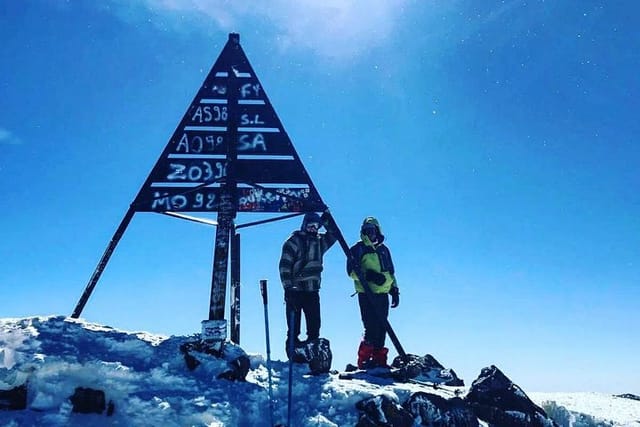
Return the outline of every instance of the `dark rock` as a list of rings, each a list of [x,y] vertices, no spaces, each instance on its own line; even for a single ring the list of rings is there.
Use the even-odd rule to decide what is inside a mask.
[[[446,369],[431,355],[427,354],[421,357],[413,354],[407,354],[404,358],[400,356],[396,356],[392,363],[392,367],[403,369],[408,378],[416,378],[440,384],[451,386],[464,386],[464,381],[458,377],[452,369]]]
[[[415,378],[422,374],[424,366],[423,358],[419,356],[411,354],[407,354],[405,358],[403,358],[400,356],[396,356],[392,362],[391,367],[402,371],[406,378]]]
[[[291,355],[292,362],[301,364],[308,363],[311,357],[308,351],[307,345],[307,341],[303,341],[301,342],[295,342],[294,345],[293,352]],[[289,348],[289,344],[287,343],[287,352],[288,358],[290,352]]]
[[[357,366],[350,363],[348,363],[345,368],[345,372],[354,372],[359,370],[359,368]]]
[[[331,368],[332,358],[332,354],[329,340],[325,338],[319,338],[314,340],[306,341],[297,344],[294,349],[292,360],[295,363],[308,363],[311,373],[315,375],[329,372]]]
[[[21,410],[26,408],[27,404],[27,387],[26,383],[7,390],[0,390],[0,410]]]
[[[187,368],[192,371],[193,370],[200,365],[200,361],[191,353],[194,352],[202,352],[203,349],[200,341],[189,341],[181,344],[179,348],[184,357]]]
[[[96,413],[100,414],[105,411],[106,407],[105,393],[101,390],[97,390],[89,388],[78,387],[70,398],[73,405],[73,412],[80,413]]]
[[[438,362],[432,355],[428,354],[422,357],[422,359],[425,369],[438,369],[440,370],[445,369],[443,365]]]
[[[479,426],[479,421],[469,406],[461,399],[457,397],[446,399],[438,395],[422,392],[418,392],[412,394],[408,400],[402,405],[421,425],[433,427],[475,427]]]
[[[313,375],[318,374],[327,373],[331,370],[332,356],[329,340],[322,338],[308,342],[307,346],[309,355],[309,367]]]
[[[362,400],[356,403],[356,408],[362,413],[355,427],[373,427],[377,426],[400,427],[409,427],[413,426],[414,420],[410,413],[400,405],[395,402],[390,398],[384,395],[379,395]]]
[[[241,355],[235,359],[228,362],[229,369],[223,372],[216,377],[220,379],[225,379],[233,381],[245,381],[250,368],[250,361],[247,355]]]
[[[635,395],[630,393],[623,393],[625,394],[614,395],[614,397],[622,398],[640,401],[640,396]]]
[[[548,417],[544,410],[532,402],[520,387],[515,384],[493,365],[482,369],[480,376],[473,382],[470,390],[465,398],[465,400],[473,410],[477,417],[491,424],[499,426],[528,427],[557,427],[556,423]]]
[[[193,343],[185,343],[180,346],[180,350],[183,354],[186,366],[191,371],[195,370],[200,364],[196,357],[191,354],[191,351],[195,349]]]
[[[197,341],[190,341],[182,343],[179,348],[183,356],[188,369],[192,371],[194,370],[212,356],[219,359],[223,359],[227,361],[227,369],[217,375],[216,378],[234,381],[245,381],[246,377],[250,368],[250,360],[244,351],[237,345],[230,343],[225,343],[219,348],[213,348],[205,342],[199,340]]]
[[[107,411],[106,415],[108,416],[112,416],[115,410],[115,408],[114,404],[112,400],[110,400],[107,406]]]

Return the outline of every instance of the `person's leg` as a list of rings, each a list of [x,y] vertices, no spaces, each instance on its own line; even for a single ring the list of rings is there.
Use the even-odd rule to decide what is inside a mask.
[[[368,343],[363,339],[360,343],[358,350],[358,354],[357,365],[359,369],[365,369],[371,367],[373,356],[374,347]]]
[[[373,349],[371,357],[372,361],[375,366],[383,367],[387,367],[389,366],[387,362],[388,353],[389,349],[385,347],[381,347],[383,348],[379,348]]]
[[[305,292],[303,307],[305,318],[307,334],[307,341],[317,340],[320,336],[321,319],[320,306],[319,291],[313,292]]]
[[[374,348],[371,340],[375,337],[375,314],[373,311],[373,307],[369,298],[366,294],[360,293],[358,295],[358,299],[364,330],[363,338],[358,349],[358,368],[363,369],[371,365],[371,361]]]
[[[369,342],[377,349],[384,348],[386,333],[386,321],[388,316],[389,306],[388,294],[374,294],[372,297],[372,307],[370,311],[372,312],[370,322],[370,338]]]
[[[290,340],[293,335],[294,346],[299,343],[301,315],[301,307],[299,293],[290,293],[285,301],[285,310],[287,325],[287,336],[285,345],[286,347],[286,354],[290,357],[289,353],[290,351]]]
[[[372,347],[370,359],[367,363],[370,366],[378,366],[387,367],[387,362],[388,348],[384,347],[386,335],[386,320],[388,315],[389,305],[387,294],[374,294],[367,297],[369,300],[369,312],[368,341]]]
[[[372,344],[372,339],[376,336],[374,335],[375,329],[375,316],[371,302],[366,294],[362,293],[358,293],[358,299],[361,316],[361,319],[363,324],[364,332],[363,336],[365,341]]]

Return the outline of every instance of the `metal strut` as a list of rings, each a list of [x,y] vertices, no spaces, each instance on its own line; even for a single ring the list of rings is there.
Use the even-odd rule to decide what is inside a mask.
[[[132,218],[135,212],[132,206],[130,206],[113,236],[101,258],[77,304],[71,316],[73,318],[78,318],[81,314],[84,308],[108,262],[112,254],[120,240]]]

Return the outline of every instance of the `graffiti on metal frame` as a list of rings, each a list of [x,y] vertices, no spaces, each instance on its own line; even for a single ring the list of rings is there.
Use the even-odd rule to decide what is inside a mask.
[[[221,211],[220,187],[223,183],[243,186],[233,193],[235,198],[231,203],[236,212],[293,212],[322,210],[324,206],[263,88],[238,43],[230,39],[185,114],[133,204],[137,211],[173,211],[208,212]]]
[[[302,210],[304,200],[308,199],[310,190],[308,188],[298,189],[290,189],[286,188],[272,189],[245,188],[239,190],[238,207],[238,211],[247,212],[272,212],[277,211],[284,212],[293,211],[293,212]]]

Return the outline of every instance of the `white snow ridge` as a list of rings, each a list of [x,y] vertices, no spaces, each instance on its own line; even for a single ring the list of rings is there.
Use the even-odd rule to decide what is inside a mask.
[[[179,346],[194,341],[198,337],[163,337],[140,332],[127,332],[61,316],[0,319],[0,426],[269,426],[273,407],[273,423],[286,425],[288,416],[288,361],[272,361],[272,384],[273,406],[269,401],[269,386],[266,362],[262,355],[248,354],[249,369],[244,380],[217,379],[220,374],[229,371],[229,360],[206,354],[200,355],[196,368],[190,369]],[[427,384],[395,383],[385,378],[374,383],[359,379],[339,379],[337,372],[312,376],[306,364],[295,364],[293,370],[291,426],[335,426],[384,425],[379,421],[367,424],[362,421],[364,406],[382,411],[386,405],[399,409],[408,401],[416,402],[435,394],[456,405],[462,403],[469,390],[463,387],[434,387]],[[559,426],[640,426],[640,400],[595,393],[525,393]],[[386,425],[419,425],[444,426],[449,418],[429,419],[428,410],[404,418],[404,424],[393,421]],[[82,411],[81,402],[97,403],[98,410]],[[479,425],[489,425],[480,418]]]

